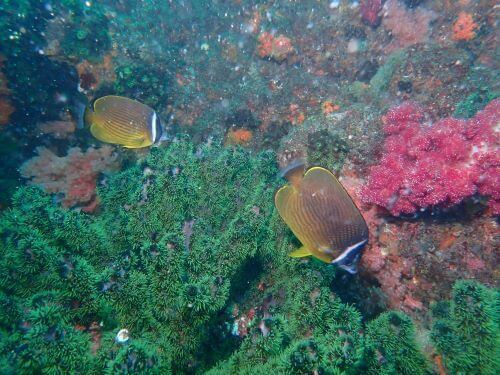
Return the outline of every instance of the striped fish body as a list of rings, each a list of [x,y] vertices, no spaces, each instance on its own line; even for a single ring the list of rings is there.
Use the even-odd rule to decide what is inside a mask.
[[[335,264],[351,273],[355,273],[357,263],[361,255],[361,251],[368,239],[368,228],[359,210],[355,205],[349,195],[331,172],[321,167],[315,167],[308,169],[299,183],[287,184],[277,191],[275,197],[275,204],[280,215],[304,246],[289,255],[299,257],[311,255],[325,262]]]
[[[87,108],[85,112],[85,122],[90,128],[91,134],[100,141],[121,145],[127,148],[140,148],[150,146],[159,140],[161,133],[161,123],[155,111],[148,106],[137,101],[128,98],[117,96],[106,96],[98,99],[94,102],[91,108]]]

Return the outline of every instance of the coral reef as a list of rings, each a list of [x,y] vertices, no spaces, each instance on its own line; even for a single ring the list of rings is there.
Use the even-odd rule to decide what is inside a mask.
[[[68,59],[84,59],[96,61],[110,48],[111,42],[108,32],[108,28],[109,22],[104,12],[103,6],[98,3],[95,3],[88,6],[71,1],[68,7],[70,10],[70,16],[65,18],[65,22],[69,22],[72,26],[65,28],[64,36],[60,43],[61,51]]]
[[[91,62],[87,60],[84,60],[76,66],[80,82],[79,88],[86,93],[91,93],[100,88],[104,84],[111,84],[115,81],[116,77],[113,65],[111,53],[104,56],[101,62]]]
[[[253,135],[251,131],[247,129],[241,128],[239,129],[229,129],[226,135],[226,142],[224,142],[228,145],[248,145],[249,143],[252,139]]]
[[[345,132],[337,126],[332,126],[332,123],[338,122],[344,114],[332,114],[333,117],[321,115],[309,118],[302,124],[296,127],[286,136],[282,138],[278,154],[278,161],[281,168],[286,167],[293,159],[300,158],[305,158],[308,166],[321,165],[336,172],[340,170],[344,162],[349,149]]]
[[[387,312],[366,324],[357,310],[339,299],[331,289],[343,276],[335,269],[313,260],[299,261],[285,255],[297,245],[273,209],[272,192],[277,185],[274,155],[269,152],[253,155],[239,148],[221,148],[211,145],[195,147],[187,141],[176,141],[167,148],[153,149],[145,160],[107,178],[107,183],[97,188],[102,209],[92,216],[53,205],[50,197],[34,186],[22,187],[16,192],[11,210],[4,212],[0,219],[0,299],[2,303],[0,352],[2,371],[25,373],[43,371],[165,373],[261,373],[268,371],[287,373],[424,373],[430,366],[423,356],[410,318],[400,312]],[[128,340],[119,341],[115,337],[122,328],[129,330]]]
[[[376,319],[368,324],[366,328],[366,356],[368,364],[368,374],[425,374],[427,366],[426,360],[416,342],[415,328],[410,318],[399,312],[388,312],[381,315]]]
[[[372,374],[498,374],[498,290],[486,289],[498,280],[498,235],[499,189],[498,131],[497,6],[490,0],[432,1],[415,0],[267,1],[64,0],[60,1],[3,0],[0,9],[0,373],[130,373],[231,374],[235,373]],[[291,259],[286,255],[300,245],[273,210],[273,193],[278,185],[277,169],[296,157],[305,157],[308,164],[331,168],[359,206],[370,228],[370,237],[355,277],[310,259]],[[97,147],[82,121],[82,110],[90,101],[108,94],[128,96],[153,107],[167,126],[168,143],[140,151]]]
[[[415,339],[413,322],[404,314],[393,312],[387,313],[372,321],[365,328],[358,310],[341,302],[326,286],[334,280],[334,274],[323,267],[318,267],[319,263],[297,264],[284,259],[278,261],[280,265],[272,271],[270,277],[265,279],[265,287],[257,296],[259,302],[254,304],[256,313],[247,325],[248,334],[243,339],[239,348],[226,360],[220,363],[208,373],[213,374],[229,374],[237,372],[243,374],[263,374],[267,372],[308,374],[313,373],[335,374],[340,373],[354,374],[411,373],[423,374],[427,366],[426,362]]]
[[[113,83],[114,91],[117,94],[133,98],[146,104],[153,108],[165,107],[167,103],[169,91],[169,79],[163,67],[155,66],[149,66],[132,62],[128,62],[117,66],[115,70],[116,79]]]
[[[413,104],[407,103],[390,110],[384,118],[384,130],[387,136],[384,145],[384,154],[379,164],[371,168],[368,182],[362,193],[365,202],[375,203],[388,209],[393,215],[410,214],[436,206],[449,207],[477,193],[490,196],[489,204],[494,215],[500,213],[500,202],[497,137],[494,129],[499,120],[500,101],[496,99],[470,120],[444,119],[430,126],[423,125],[424,116],[420,109]]]
[[[197,149],[187,142],[173,143],[169,150],[155,149],[144,162],[108,178],[107,183],[99,188],[100,212],[93,216],[55,206],[50,198],[35,187],[26,187],[16,193],[13,209],[0,219],[2,269],[1,290],[6,305],[13,304],[7,319],[2,319],[2,332],[10,331],[17,338],[2,346],[2,356],[10,352],[22,353],[9,359],[16,369],[29,365],[41,369],[49,358],[59,358],[72,342],[83,335],[90,344],[93,322],[100,323],[101,340],[93,361],[98,373],[106,367],[133,370],[169,368],[171,360],[177,369],[199,368],[209,355],[200,356],[206,346],[227,334],[219,327],[224,321],[224,308],[236,291],[247,287],[247,270],[258,272],[259,264],[254,258],[257,252],[274,253],[275,249],[269,224],[272,207],[273,180],[275,175],[274,156],[268,153],[255,158],[238,149],[222,151],[208,146]],[[55,329],[50,321],[39,329],[26,320],[24,309],[32,310],[29,305],[32,296],[41,304],[50,304],[64,313],[65,322],[54,318],[58,323]],[[113,340],[120,328],[127,328],[130,333],[129,343],[123,348]],[[45,344],[47,353],[36,350],[38,344],[26,339],[36,331]],[[79,358],[80,366],[88,366],[89,346],[80,345],[78,349],[88,351]],[[190,240],[186,241],[185,222],[193,220]],[[65,325],[85,327],[81,333],[67,329]],[[55,339],[45,333],[54,331]],[[66,328],[66,336],[57,334]]]
[[[64,207],[72,207],[76,205],[83,205],[83,211],[92,212],[97,207],[96,192],[96,185],[99,174],[109,172],[117,169],[118,165],[116,157],[111,146],[104,146],[98,149],[90,148],[83,152],[78,148],[70,148],[66,156],[60,157],[55,154],[49,149],[40,147],[37,149],[38,155],[27,161],[21,166],[20,173],[25,178],[30,179],[29,183],[39,186],[49,193],[62,194],[62,203]]]

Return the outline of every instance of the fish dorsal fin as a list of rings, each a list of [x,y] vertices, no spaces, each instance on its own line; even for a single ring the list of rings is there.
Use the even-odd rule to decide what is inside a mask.
[[[310,256],[312,255],[310,251],[308,250],[306,246],[303,246],[298,249],[295,250],[290,253],[289,254],[290,257],[297,258],[305,257]]]

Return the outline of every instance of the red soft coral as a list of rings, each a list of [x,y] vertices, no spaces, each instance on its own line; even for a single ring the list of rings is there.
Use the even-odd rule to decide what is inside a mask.
[[[385,135],[384,154],[379,164],[371,168],[367,184],[362,190],[362,196],[365,201],[385,207],[394,215],[410,214],[422,209],[438,205],[446,207],[459,203],[465,198],[477,193],[490,196],[489,206],[494,214],[500,214],[500,165],[498,125],[500,118],[500,99],[496,99],[470,120],[450,118],[443,119],[432,125],[423,124],[424,117],[422,110],[412,103],[405,103],[390,110],[383,118]]]
[[[51,150],[41,147],[37,148],[38,155],[24,163],[21,168],[21,175],[26,178],[31,178],[30,183],[41,187],[48,193],[62,193],[64,196],[62,203],[64,207],[71,207],[77,205],[83,205],[83,210],[89,212],[96,208],[97,202],[95,193],[96,183],[98,176],[101,172],[107,172],[116,169],[118,165],[116,157],[113,153],[113,148],[109,146],[105,146],[100,148],[89,148],[86,152],[82,152],[79,148],[71,148],[68,152],[67,156],[61,157],[54,154]]]
[[[373,27],[377,27],[380,23],[381,17],[382,4],[382,0],[361,0],[360,5],[360,14],[363,21],[367,24]]]

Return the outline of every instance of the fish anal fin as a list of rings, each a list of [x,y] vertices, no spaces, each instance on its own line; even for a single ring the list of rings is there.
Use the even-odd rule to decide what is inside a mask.
[[[310,251],[304,246],[300,247],[300,248],[289,253],[289,256],[294,258],[298,258],[310,256],[312,255]]]

